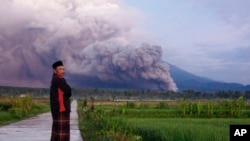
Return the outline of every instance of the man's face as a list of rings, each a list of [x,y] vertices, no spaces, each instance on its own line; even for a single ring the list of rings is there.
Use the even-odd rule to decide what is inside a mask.
[[[64,76],[65,71],[64,66],[58,66],[58,68],[57,66],[55,70],[54,68],[54,73],[61,76]]]

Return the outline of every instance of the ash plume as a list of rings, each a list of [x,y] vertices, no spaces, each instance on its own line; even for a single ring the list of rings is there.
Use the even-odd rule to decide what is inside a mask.
[[[162,47],[155,45],[151,45],[142,40],[140,44],[138,41],[142,36],[134,29],[132,20],[136,17],[136,11],[125,6],[121,1],[115,0],[93,0],[89,1],[75,0],[51,0],[47,1],[43,0],[1,0],[0,11],[0,45],[0,85],[26,86],[37,87],[45,87],[49,86],[50,78],[52,73],[51,68],[51,64],[58,59],[64,62],[67,72],[67,76],[70,82],[79,87],[108,87],[165,90],[178,90],[170,75],[168,65],[160,63],[162,52]]]

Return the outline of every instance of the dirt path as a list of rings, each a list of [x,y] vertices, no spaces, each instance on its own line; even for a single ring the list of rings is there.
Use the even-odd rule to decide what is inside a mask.
[[[50,112],[48,113],[40,114],[40,115],[18,122],[5,126],[0,127],[0,141],[48,141],[50,140],[52,123],[51,113]],[[82,141],[82,140],[78,126],[78,116],[76,111],[77,109],[77,104],[76,100],[74,100],[71,105],[71,110],[72,110],[71,114],[70,125],[71,130],[70,131],[70,140],[73,141]]]

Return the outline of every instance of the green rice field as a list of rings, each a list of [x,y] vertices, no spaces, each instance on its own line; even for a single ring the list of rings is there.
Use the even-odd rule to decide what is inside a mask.
[[[229,141],[229,124],[250,124],[250,119],[246,118],[218,118],[209,119],[191,118],[128,118],[127,121],[130,126],[135,129],[135,133],[141,136],[144,141],[153,141],[151,140],[160,141]]]
[[[211,101],[190,101],[185,103],[186,107],[184,113],[183,108],[183,101],[162,102],[143,102],[139,101],[127,102],[109,102],[101,101],[93,103],[95,106],[93,112],[91,109],[91,104],[85,107],[83,107],[80,101],[78,110],[79,116],[79,123],[83,138],[88,141],[93,141],[97,140],[104,141],[179,141],[229,141],[229,128],[230,124],[250,124],[249,111],[249,106],[246,102],[236,104],[236,101],[230,100],[214,101],[212,105],[213,109],[209,109]],[[198,106],[194,104],[200,104]]]

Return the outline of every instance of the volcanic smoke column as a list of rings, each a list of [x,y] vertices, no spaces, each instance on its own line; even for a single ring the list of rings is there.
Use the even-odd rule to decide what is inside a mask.
[[[23,86],[47,86],[51,74],[48,71],[52,62],[59,59],[64,61],[68,74],[76,86],[109,87],[147,89],[178,90],[170,75],[168,65],[160,62],[162,55],[162,50],[160,46],[152,45],[148,44],[144,37],[133,25],[133,21],[137,16],[137,11],[129,7],[127,7],[118,0],[91,0],[87,1],[77,0],[51,0],[44,2],[44,0],[16,0],[10,1],[6,0],[2,0],[0,7],[0,20],[4,22],[0,22],[0,84]]]

